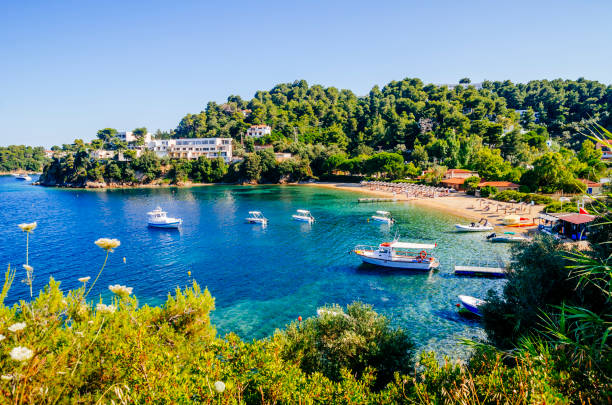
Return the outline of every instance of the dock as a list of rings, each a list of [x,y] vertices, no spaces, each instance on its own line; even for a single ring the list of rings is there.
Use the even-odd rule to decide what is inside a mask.
[[[358,201],[360,203],[366,203],[385,202],[395,202],[398,200],[394,198],[359,198]]]
[[[475,276],[503,277],[505,277],[505,269],[501,267],[492,267],[472,266],[468,266],[454,265],[454,274],[458,275]]]

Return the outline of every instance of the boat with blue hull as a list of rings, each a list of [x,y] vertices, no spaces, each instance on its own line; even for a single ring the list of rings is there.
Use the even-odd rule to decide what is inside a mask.
[[[461,302],[464,308],[473,314],[478,316],[482,316],[478,308],[483,305],[485,301],[471,296],[459,295],[458,297]]]
[[[182,224],[182,219],[176,218],[167,217],[167,213],[158,206],[156,209],[147,213],[148,217],[148,226],[153,228],[176,229]]]

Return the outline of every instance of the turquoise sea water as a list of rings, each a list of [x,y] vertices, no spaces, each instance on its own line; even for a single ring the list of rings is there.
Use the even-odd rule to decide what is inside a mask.
[[[145,189],[90,191],[43,188],[25,184],[5,175],[0,180],[0,264],[18,265],[18,281],[24,279],[25,236],[18,227],[19,223],[37,221],[39,225],[30,238],[30,263],[35,269],[34,291],[40,289],[52,275],[65,290],[79,286],[78,277],[89,276],[94,278],[104,259],[104,252],[92,243],[99,237],[119,238],[121,245],[109,258],[109,262],[91,295],[108,301],[111,295],[106,286],[117,283],[130,286],[143,304],[161,304],[175,288],[189,283],[188,270],[202,286],[207,286],[217,301],[213,321],[221,335],[232,331],[246,339],[265,337],[299,317],[315,316],[317,307],[333,303],[344,305],[357,300],[372,304],[376,310],[390,317],[395,324],[408,329],[421,349],[432,349],[454,357],[461,356],[465,349],[457,343],[460,337],[479,338],[484,336],[478,322],[457,315],[457,293],[483,297],[488,289],[501,289],[504,280],[455,277],[450,267],[451,258],[460,259],[484,248],[490,253],[507,254],[507,246],[484,243],[484,234],[455,234],[452,224],[466,220],[406,203],[357,204],[358,193],[303,186],[214,186],[185,189]],[[391,240],[397,232],[402,240],[438,243],[435,255],[442,263],[438,271],[427,273],[390,272],[361,264],[360,258],[348,253],[356,244],[375,244]],[[172,216],[182,217],[184,224],[180,231],[149,229],[146,225],[146,212],[161,205]],[[391,227],[366,220],[377,208],[391,211],[399,223]],[[249,210],[261,210],[270,221],[266,228],[244,223]],[[312,225],[290,220],[296,209],[309,209],[317,219]],[[28,295],[25,284],[16,282],[8,297],[10,303]]]

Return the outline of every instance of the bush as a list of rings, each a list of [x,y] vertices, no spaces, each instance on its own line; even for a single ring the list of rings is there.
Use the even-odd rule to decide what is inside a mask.
[[[482,187],[480,190],[480,196],[485,198],[497,193],[497,188],[493,186],[487,186],[489,185]]]
[[[505,190],[495,195],[493,198],[498,201],[508,202],[512,200],[517,202],[522,201],[526,203],[534,202],[536,204],[540,205],[544,204],[548,204],[552,202],[552,198],[543,195],[537,194],[526,194],[518,191],[510,190]]]
[[[358,303],[353,303],[347,307],[346,313],[340,306],[320,308],[318,317],[309,319],[302,324],[295,322],[277,337],[284,341],[282,356],[287,360],[298,359],[301,369],[308,374],[319,372],[333,381],[338,381],[341,377],[341,371],[344,367],[360,378],[369,367],[376,371],[376,387],[381,388],[393,380],[394,373],[408,373],[413,367],[412,353],[414,345],[405,331],[391,328],[388,320],[374,311],[371,306]]]

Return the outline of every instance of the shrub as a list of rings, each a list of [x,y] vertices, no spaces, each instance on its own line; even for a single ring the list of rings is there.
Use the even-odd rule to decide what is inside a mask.
[[[497,188],[493,186],[487,186],[489,185],[482,187],[480,190],[480,196],[485,198],[497,193]]]
[[[284,340],[282,356],[287,360],[298,359],[302,371],[310,374],[320,372],[331,380],[338,381],[341,377],[341,370],[345,368],[358,377],[362,376],[369,366],[376,372],[376,387],[381,388],[392,380],[395,372],[408,373],[413,367],[412,354],[414,345],[405,331],[391,328],[388,320],[374,311],[371,306],[358,303],[353,303],[347,307],[346,313],[340,306],[320,308],[318,317],[308,319],[302,324],[293,322],[283,333],[278,333],[276,338]]]

